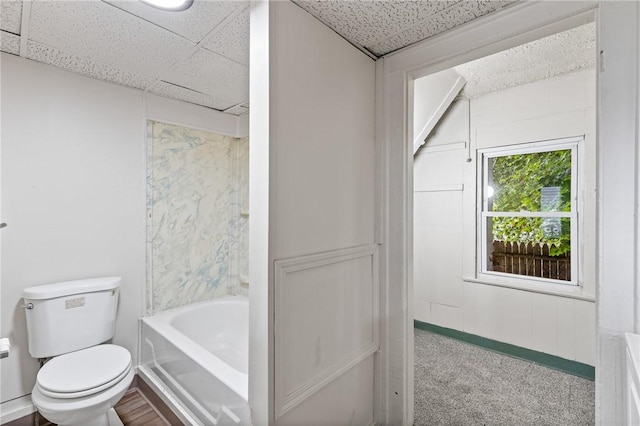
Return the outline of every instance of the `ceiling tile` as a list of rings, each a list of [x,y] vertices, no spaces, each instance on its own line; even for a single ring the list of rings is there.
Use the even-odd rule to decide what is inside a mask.
[[[22,0],[0,0],[0,30],[10,32],[19,35],[21,30],[22,4]]]
[[[295,0],[295,3],[319,19],[347,39],[356,45],[363,46],[374,44],[400,33],[408,26],[412,26],[420,23],[432,16],[462,1],[461,0],[447,1],[399,0],[368,1],[364,0],[355,1],[333,0]]]
[[[204,49],[199,49],[193,56],[179,64],[163,77],[164,81],[196,91],[231,101],[233,105],[246,101],[249,97],[249,68]]]
[[[500,3],[495,1],[463,1],[452,6],[420,22],[419,24],[407,27],[394,36],[382,41],[371,44],[365,44],[366,48],[377,56],[383,55],[444,32],[455,27],[473,20],[479,17],[495,11],[502,7]]]
[[[247,8],[244,12],[240,14],[234,19],[225,24],[221,31],[201,45],[207,49],[247,66],[249,65],[249,40],[250,36],[249,31],[249,24],[250,10]]]
[[[210,96],[206,94],[191,90],[171,84],[162,81],[156,84],[148,91],[159,95],[181,100],[203,106],[222,111],[234,105],[233,102],[221,99],[214,96]]]
[[[20,37],[14,34],[2,31],[0,31],[0,51],[13,54],[18,56],[20,49]]]
[[[86,58],[66,53],[42,44],[31,41],[27,43],[27,58],[91,77],[119,84],[141,89],[144,89],[152,84],[156,78],[142,76],[129,72],[125,72],[111,66],[96,63]]]
[[[464,77],[467,82],[463,90],[464,94],[468,97],[473,98],[510,87],[517,86],[583,69],[595,68],[596,54],[596,34],[594,22],[559,33],[457,66],[455,70]]]
[[[194,44],[183,38],[101,1],[57,1],[39,0],[32,3],[29,39],[57,49],[62,52],[105,64],[120,70],[141,75],[156,76],[172,66],[178,58],[183,58],[191,52]]]
[[[102,0],[112,5],[182,36],[194,42],[199,42],[213,29],[221,23],[224,19],[238,8],[246,7],[249,2],[237,1],[208,1],[196,0],[190,8],[181,12],[164,11],[145,4],[137,0]]]
[[[342,0],[292,0],[355,45],[366,49],[376,56],[380,56],[435,35],[515,2],[517,0],[462,0],[440,1],[410,0],[377,0],[373,1],[363,0],[346,1]]]

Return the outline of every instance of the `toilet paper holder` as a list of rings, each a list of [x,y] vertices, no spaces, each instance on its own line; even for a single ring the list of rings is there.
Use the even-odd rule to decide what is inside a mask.
[[[9,356],[11,346],[10,342],[8,338],[1,338],[0,341],[0,359],[5,358]]]

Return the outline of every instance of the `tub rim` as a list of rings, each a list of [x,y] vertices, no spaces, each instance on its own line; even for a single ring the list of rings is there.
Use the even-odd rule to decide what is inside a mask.
[[[248,304],[248,298],[240,295],[229,295],[209,301],[200,302],[175,308],[152,315],[141,317],[141,321],[169,342],[179,351],[183,353],[219,380],[246,401],[248,401],[248,374],[238,371],[174,327],[171,321],[178,316],[207,305],[226,304]],[[193,350],[188,352],[184,349],[189,348]],[[143,338],[143,329],[140,334]],[[145,345],[145,340],[140,343]]]

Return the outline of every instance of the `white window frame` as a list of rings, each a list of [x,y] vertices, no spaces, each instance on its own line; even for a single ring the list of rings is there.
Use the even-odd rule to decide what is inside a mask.
[[[477,251],[479,255],[477,265],[477,278],[484,281],[506,284],[513,284],[515,288],[521,285],[543,285],[580,287],[582,281],[579,255],[580,249],[579,241],[580,239],[579,216],[582,206],[582,198],[579,191],[580,162],[582,158],[582,148],[584,144],[584,136],[574,137],[491,148],[478,150],[478,158],[481,168],[478,178],[478,231]],[[570,236],[571,240],[571,281],[567,281],[547,278],[526,276],[517,274],[491,271],[487,270],[488,261],[487,244],[487,219],[491,217],[552,217],[569,218],[571,222]],[[486,189],[488,185],[488,165],[489,159],[504,156],[555,151],[571,149],[571,212],[488,212],[488,195]]]

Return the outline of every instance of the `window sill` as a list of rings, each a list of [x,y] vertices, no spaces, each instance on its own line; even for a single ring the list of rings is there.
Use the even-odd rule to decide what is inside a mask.
[[[524,291],[580,300],[592,302],[595,302],[595,296],[586,294],[581,286],[575,285],[554,284],[541,282],[527,282],[524,280],[516,278],[514,283],[514,279],[497,277],[487,277],[483,276],[478,278],[472,277],[463,277],[464,282],[474,283],[501,287]]]

